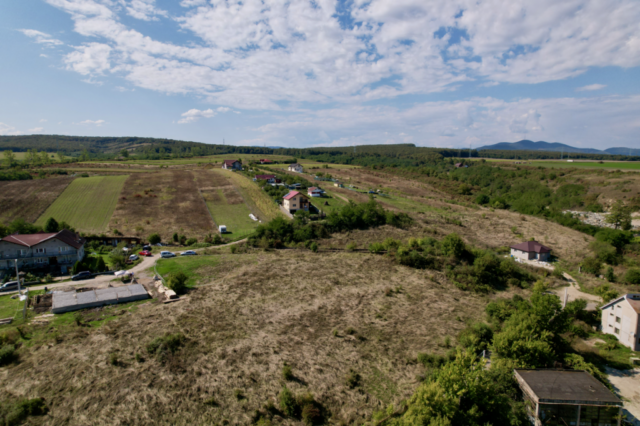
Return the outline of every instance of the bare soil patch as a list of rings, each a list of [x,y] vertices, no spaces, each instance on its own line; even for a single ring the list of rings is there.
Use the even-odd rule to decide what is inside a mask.
[[[0,223],[8,223],[18,218],[21,218],[28,222],[35,222],[39,217],[65,189],[74,178],[69,177],[54,177],[56,178],[39,179],[19,181],[0,182]]]
[[[214,226],[204,201],[199,192],[192,172],[184,170],[167,170],[162,172],[150,173],[132,173],[126,181],[115,211],[109,225],[112,232],[116,229],[124,235],[136,235],[145,237],[153,233],[159,233],[165,242],[175,233],[189,237],[201,237],[213,231]]]

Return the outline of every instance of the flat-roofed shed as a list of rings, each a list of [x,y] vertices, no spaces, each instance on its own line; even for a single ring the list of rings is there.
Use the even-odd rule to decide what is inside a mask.
[[[524,398],[530,412],[535,419],[535,425],[568,425],[572,424],[607,425],[620,425],[622,401],[605,386],[586,371],[574,370],[539,369],[535,370],[515,369],[514,374],[524,395]]]

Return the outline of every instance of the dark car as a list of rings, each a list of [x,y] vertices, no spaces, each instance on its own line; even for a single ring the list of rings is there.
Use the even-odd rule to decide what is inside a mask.
[[[19,286],[18,285],[18,281],[10,281],[12,282],[8,282],[2,285],[0,285],[0,291],[2,292],[13,291],[18,290]]]
[[[74,281],[88,279],[93,278],[91,272],[87,271],[82,271],[77,274],[72,276],[71,280]]]

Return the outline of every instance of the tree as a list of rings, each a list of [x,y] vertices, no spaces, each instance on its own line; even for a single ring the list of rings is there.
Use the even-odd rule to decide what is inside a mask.
[[[605,278],[606,278],[608,282],[614,282],[616,281],[616,277],[614,271],[612,267],[608,267],[605,273]]]
[[[82,151],[80,158],[81,161],[88,161],[89,159],[89,154],[86,148]]]
[[[582,271],[588,273],[595,275],[599,275],[601,271],[602,265],[601,261],[597,258],[593,257],[585,257],[581,265],[582,267]]]
[[[168,287],[172,290],[178,294],[183,294],[186,290],[186,283],[189,277],[185,273],[181,272],[177,272],[170,277],[168,281]]]
[[[625,281],[630,284],[640,284],[640,269],[636,268],[631,268],[626,272],[625,277]]]
[[[179,241],[181,245],[185,245],[186,241],[187,241],[187,237],[185,235],[181,235],[179,238]]]
[[[150,235],[148,239],[150,244],[157,244],[161,242],[161,238],[159,234],[155,233],[151,235]]]
[[[442,241],[441,244],[442,253],[446,256],[454,256],[457,258],[461,258],[466,250],[466,247],[464,242],[459,235],[455,233],[448,234]]]
[[[177,233],[174,233],[172,237],[173,241],[175,242],[179,242],[179,237]]]
[[[100,256],[97,261],[96,264],[96,271],[99,272],[103,272],[107,270],[107,267],[102,256]]]
[[[128,158],[129,157],[129,153],[128,150],[124,149],[123,148],[120,152],[120,155],[125,158]]]
[[[60,229],[58,222],[52,217],[50,217],[46,222],[44,229],[47,232],[54,233],[59,231]]]
[[[631,220],[631,213],[630,209],[623,204],[621,200],[618,200],[612,207],[610,212],[605,219],[605,222],[615,225],[615,229],[621,228],[624,230],[630,230],[632,225]]]
[[[41,163],[46,165],[50,163],[50,159],[48,154],[46,151],[42,151],[40,154],[40,159]]]
[[[10,150],[5,150],[3,153],[6,163],[9,168],[14,166],[16,163],[16,158],[14,153]]]
[[[63,153],[61,152],[57,152],[58,161],[61,163],[65,163],[65,157]]]

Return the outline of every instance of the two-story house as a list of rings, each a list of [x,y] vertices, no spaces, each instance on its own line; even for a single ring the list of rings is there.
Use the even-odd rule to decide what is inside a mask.
[[[602,332],[616,336],[620,343],[635,351],[640,350],[640,294],[634,294],[630,293],[613,300],[601,307],[602,313],[601,318]]]
[[[292,191],[283,197],[283,207],[292,214],[301,209],[308,211],[310,206],[309,199],[303,194],[297,191]]]
[[[234,170],[242,170],[242,164],[240,161],[236,160],[224,160],[222,167],[223,169]]]
[[[297,163],[293,163],[288,166],[288,171],[296,172],[298,173],[302,173],[303,171],[303,166]]]
[[[14,268],[17,259],[19,269],[45,269],[51,271],[66,273],[76,261],[81,261],[84,256],[85,239],[68,230],[63,230],[56,233],[14,234],[0,239],[0,269],[4,270]]]

